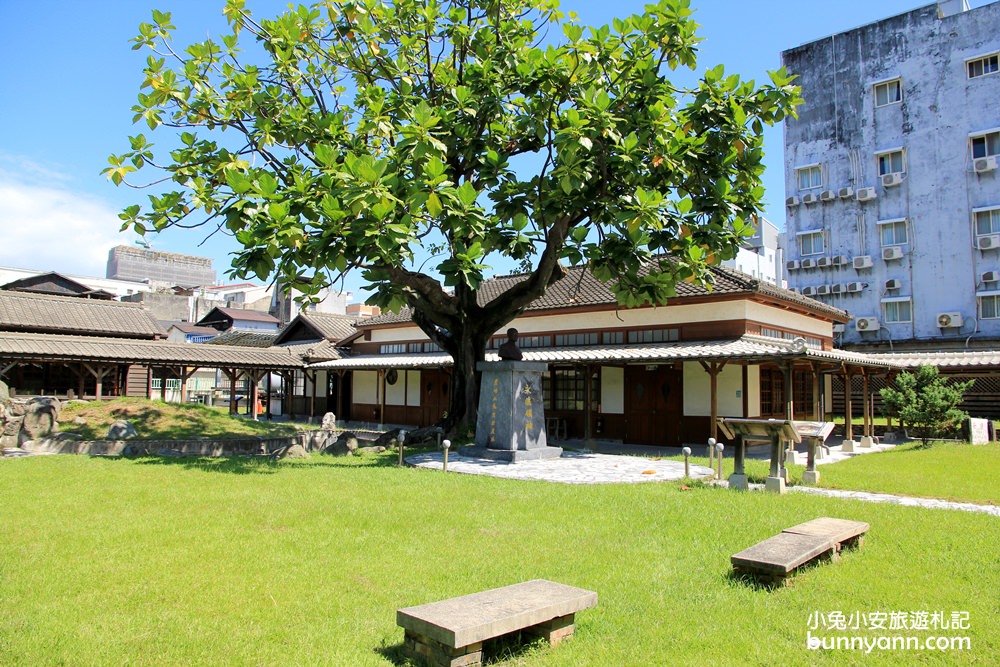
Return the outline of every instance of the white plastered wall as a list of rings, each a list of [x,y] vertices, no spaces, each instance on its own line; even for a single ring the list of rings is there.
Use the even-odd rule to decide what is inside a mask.
[[[368,371],[361,370],[353,372],[353,402],[364,404],[379,404],[378,385],[378,373],[375,371]]]
[[[421,390],[421,378],[420,371],[406,371],[406,386],[407,398],[406,396],[407,405],[416,407],[420,406]]]
[[[710,376],[698,362],[684,362],[683,367],[683,396],[684,400],[683,411],[684,416],[711,416],[711,391]],[[718,374],[717,389],[717,416],[741,416],[743,412],[742,381],[742,366],[729,364]]]
[[[747,402],[748,418],[756,417],[760,416],[760,367],[757,365],[749,365],[747,368]]]
[[[624,414],[624,367],[601,367],[601,413],[608,414]]]

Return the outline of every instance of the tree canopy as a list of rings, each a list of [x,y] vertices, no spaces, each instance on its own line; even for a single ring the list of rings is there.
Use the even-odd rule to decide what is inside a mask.
[[[762,126],[781,121],[799,101],[798,89],[782,71],[760,87],[716,66],[688,89],[670,82],[671,70],[696,67],[696,26],[687,0],[662,0],[609,26],[583,28],[553,0],[332,0],[294,8],[273,20],[257,20],[239,0],[227,0],[224,10],[231,32],[179,50],[172,42],[171,14],[153,11],[153,22],[142,24],[134,47],[151,49],[134,117],[153,131],[172,130],[177,137],[163,160],[143,133],[130,138],[131,150],[111,157],[106,173],[115,184],[163,187],[145,206],[131,205],[122,215],[124,226],[140,233],[199,223],[232,233],[242,246],[233,261],[233,276],[281,279],[306,294],[337,283],[348,271],[360,271],[373,292],[369,302],[393,310],[408,305],[418,325],[456,359],[456,375],[468,379],[464,399],[475,399],[474,362],[483,358],[486,341],[563,275],[562,264],[583,264],[612,286],[623,306],[665,302],[679,280],[707,281],[709,265],[734,256],[742,238],[752,233],[763,194]],[[478,287],[492,265],[516,262],[527,272],[524,281],[487,304],[477,301]],[[153,183],[132,182],[138,170],[154,170]]]

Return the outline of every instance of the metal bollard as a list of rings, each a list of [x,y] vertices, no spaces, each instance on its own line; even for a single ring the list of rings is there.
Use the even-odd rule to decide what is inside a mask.
[[[717,479],[722,480],[722,462],[723,458],[724,444],[718,442],[715,446],[717,453],[717,467],[718,465]]]
[[[449,451],[451,444],[450,440],[445,439],[442,443],[443,449],[443,472],[447,472],[448,460]]]
[[[398,464],[401,468],[404,464],[404,445],[405,439],[407,434],[406,431],[400,431],[398,437],[398,443],[399,455]]]
[[[685,472],[684,474],[685,478],[690,478],[690,465],[689,460],[691,453],[690,447],[685,447],[681,450],[684,456],[684,466]]]
[[[714,468],[714,459],[716,440],[715,438],[709,438],[707,442],[708,442],[708,454],[709,468]]]

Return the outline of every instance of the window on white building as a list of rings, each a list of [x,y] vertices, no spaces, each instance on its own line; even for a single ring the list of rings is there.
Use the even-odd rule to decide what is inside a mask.
[[[874,85],[875,99],[875,106],[879,107],[901,102],[901,79],[894,80],[878,83]]]
[[[977,236],[1000,234],[1000,208],[994,208],[996,209],[978,210],[974,212]]]
[[[969,79],[980,77],[1000,71],[1000,57],[997,53],[977,58],[967,61],[967,70]]]
[[[900,149],[889,151],[877,155],[879,172],[880,176],[888,174],[905,172],[904,150]]]
[[[798,190],[804,190],[818,188],[822,187],[822,165],[811,165],[797,168],[798,182]]]
[[[800,252],[801,256],[822,254],[825,250],[824,241],[824,236],[822,231],[799,234],[800,246]]]
[[[900,220],[880,221],[878,223],[880,233],[881,245],[886,246],[903,245],[908,243],[908,232],[905,218]]]
[[[981,319],[1000,319],[1000,293],[995,294],[981,295],[978,296],[979,304],[979,315]]]
[[[1000,130],[994,130],[980,135],[971,137],[973,159],[1000,155]]]
[[[912,307],[910,298],[905,299],[887,300],[883,300],[882,307],[883,321],[887,323],[907,323],[912,321]]]

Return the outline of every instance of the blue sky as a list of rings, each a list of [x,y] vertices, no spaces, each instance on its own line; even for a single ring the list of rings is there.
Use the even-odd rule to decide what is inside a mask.
[[[178,31],[174,40],[182,46],[223,31],[222,0],[51,0],[43,6],[21,0],[0,0],[0,128],[0,266],[59,271],[70,274],[103,276],[108,249],[115,244],[133,244],[135,234],[119,234],[118,212],[129,204],[147,201],[143,192],[114,187],[100,174],[108,155],[127,150],[127,137],[141,130],[132,125],[130,110],[141,82],[145,51],[131,51],[129,40],[154,8],[171,12]],[[928,4],[917,0],[840,0],[835,3],[816,3],[791,0],[692,0],[702,39],[698,72],[722,63],[728,72],[765,82],[767,70],[779,67],[781,50]],[[210,256],[221,279],[235,242],[218,234],[203,244],[205,232],[173,230],[151,238],[155,249]],[[766,137],[767,218],[784,228],[782,136],[781,127],[770,129]],[[563,0],[563,9],[577,11],[582,25],[598,25],[641,10],[644,3],[636,0],[597,1]],[[273,16],[289,3],[276,0],[247,0],[247,7],[259,16]],[[348,289],[357,289],[358,279],[348,281]]]

